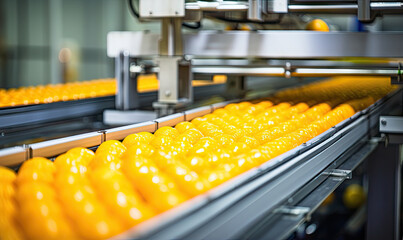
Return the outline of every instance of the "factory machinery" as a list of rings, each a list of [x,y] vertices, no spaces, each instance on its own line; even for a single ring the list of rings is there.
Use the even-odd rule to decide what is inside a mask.
[[[0,164],[6,166],[17,167],[25,161],[34,157],[45,157],[53,159],[75,147],[85,147],[95,150],[101,144],[109,140],[122,140],[130,134],[141,132],[154,132],[163,127],[174,126],[183,121],[189,121],[213,112],[230,104],[258,98],[243,99],[246,89],[246,77],[260,76],[289,78],[294,77],[317,77],[352,76],[387,77],[396,87],[402,82],[401,61],[403,57],[403,33],[277,31],[229,32],[204,31],[183,34],[181,30],[183,24],[199,22],[204,16],[228,21],[262,23],[288,13],[336,13],[357,14],[359,21],[371,21],[381,14],[402,13],[402,2],[356,1],[319,1],[202,1],[166,0],[140,0],[138,16],[143,20],[161,20],[161,34],[141,32],[112,32],[108,34],[107,55],[116,59],[117,94],[111,106],[97,103],[96,99],[83,100],[79,104],[90,103],[99,110],[116,107],[103,112],[103,118],[106,124],[130,124],[42,142],[0,149]],[[218,186],[144,222],[123,233],[115,238],[174,239],[286,239],[304,222],[309,220],[321,203],[345,181],[351,178],[354,170],[361,165],[366,165],[366,174],[368,186],[366,239],[401,239],[400,207],[401,173],[401,150],[403,127],[402,108],[403,92],[398,86],[395,90],[312,139],[258,166],[252,168]],[[195,79],[210,79],[215,75],[227,75],[226,91],[237,99],[189,109],[194,99],[191,81]],[[152,104],[154,111],[140,111],[143,96],[137,92],[137,79],[141,74],[158,73],[159,85],[157,98]],[[57,104],[71,105],[74,109],[80,105],[67,103],[53,103],[52,111],[59,111]],[[38,106],[30,106],[29,113],[36,117]]]

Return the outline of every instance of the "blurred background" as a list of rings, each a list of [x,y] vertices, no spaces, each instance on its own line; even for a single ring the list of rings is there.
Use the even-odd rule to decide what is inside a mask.
[[[101,78],[109,78],[114,76],[114,61],[106,56],[106,36],[109,31],[146,31],[159,32],[159,22],[141,23],[131,15],[126,0],[0,0],[0,88],[14,88],[22,86],[30,86],[79,81]],[[307,22],[314,18],[323,18],[330,26],[330,31],[403,31],[403,16],[387,16],[376,19],[373,23],[367,24],[358,23],[355,16],[337,15],[328,16],[298,15],[291,15],[283,18],[280,24],[264,26],[269,29],[304,29]],[[249,30],[261,29],[261,27],[250,25],[232,26],[222,22],[214,22],[205,18],[202,23],[203,29],[216,29],[221,30],[239,28]],[[183,31],[193,31],[187,29]]]

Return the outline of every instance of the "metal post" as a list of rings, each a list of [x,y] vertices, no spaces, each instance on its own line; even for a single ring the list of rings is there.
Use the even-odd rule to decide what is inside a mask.
[[[358,0],[358,13],[357,11],[358,19],[361,21],[370,21],[371,19],[371,1],[369,0]]]
[[[137,90],[137,81],[138,73],[130,73],[130,57],[128,52],[121,52],[115,60],[115,75],[117,83],[117,91],[115,103],[116,109],[121,110],[131,110],[139,107],[139,98]]]
[[[229,99],[237,98],[241,98],[245,96],[246,90],[246,77],[244,76],[227,75],[226,88],[225,97]]]
[[[159,44],[159,51],[160,55],[157,59],[159,67],[159,85],[158,102],[154,103],[153,106],[157,111],[159,116],[170,114],[174,112],[176,108],[193,100],[192,87],[191,83],[192,79],[191,65],[190,61],[183,60],[183,50],[181,28],[182,22],[182,18],[163,18],[161,28],[161,38]]]
[[[368,163],[368,188],[367,231],[367,240],[388,239],[400,239],[400,208],[401,186],[401,147],[397,144],[389,144],[386,148],[384,145],[380,144],[373,154],[370,157]]]
[[[124,53],[122,52],[120,52],[119,57],[118,55],[115,59],[115,75],[117,86],[117,91],[115,101],[116,109],[121,110],[123,109],[123,65]]]

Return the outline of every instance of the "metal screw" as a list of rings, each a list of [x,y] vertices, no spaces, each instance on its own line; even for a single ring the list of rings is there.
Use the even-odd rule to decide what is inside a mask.
[[[175,11],[175,14],[178,15],[179,14],[178,11]]]
[[[382,125],[385,126],[387,125],[387,121],[384,119],[382,119],[381,122]]]
[[[290,71],[286,71],[285,74],[286,79],[287,78],[291,78],[291,72]]]
[[[152,15],[154,13],[151,11],[149,11],[149,15]]]
[[[291,70],[291,63],[290,62],[286,62],[285,66],[286,70]]]

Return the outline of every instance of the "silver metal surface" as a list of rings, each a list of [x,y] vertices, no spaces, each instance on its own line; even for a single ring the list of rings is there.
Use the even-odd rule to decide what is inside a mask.
[[[220,32],[214,31],[201,31],[197,33],[183,34],[184,48],[183,53],[194,57],[227,58],[279,58],[302,59],[307,58],[312,59],[319,58],[362,57],[385,58],[401,58],[403,54],[403,47],[401,43],[403,40],[403,33],[395,32],[378,32],[374,33],[356,32],[325,32],[303,31],[271,31],[259,31],[255,32],[235,31]],[[159,36],[155,34],[148,34],[140,32],[110,32],[108,35],[107,47],[108,57],[116,57],[123,50],[129,51],[131,57],[138,57],[146,55],[152,56],[158,54],[158,42]]]
[[[268,0],[267,3],[267,11],[270,13],[287,13],[288,11],[288,0]]]
[[[292,31],[269,31],[247,32],[214,32],[205,31],[194,34],[189,34],[184,36],[184,54],[203,57],[244,58],[318,58],[357,57],[374,57],[397,58],[402,57],[403,47],[400,43],[403,39],[403,34],[390,32],[374,33],[332,32]]]
[[[337,169],[330,169],[328,170],[323,172],[322,174],[328,176],[341,178],[346,179],[351,179],[352,177],[352,172],[351,170]]]
[[[386,147],[385,144],[379,144],[377,149],[375,151],[369,158],[367,166],[368,189],[367,196],[367,215],[366,240],[375,240],[380,238],[397,240],[401,238],[400,234],[401,222],[401,183],[402,179],[401,175],[402,165],[402,147],[397,144],[390,144]],[[379,203],[382,203],[382,208],[379,208]]]
[[[357,1],[358,6],[357,17],[358,15],[358,20],[363,21],[370,21],[371,19],[371,5],[370,7],[371,1],[369,0],[360,0],[362,1]]]
[[[330,13],[351,14],[356,14],[360,6],[356,4],[328,4],[316,5],[292,4],[288,6],[288,11],[295,13]],[[380,11],[386,13],[400,12],[403,11],[403,7],[402,2],[370,2],[369,6],[371,10],[376,11]],[[369,12],[365,12],[360,14],[367,17]]]
[[[165,18],[184,17],[185,13],[185,0],[140,0],[139,5],[139,12],[140,18]]]
[[[124,51],[128,51],[131,57],[137,57],[154,55],[158,55],[158,47],[160,36],[160,34],[153,33],[139,32],[117,31],[113,31],[108,33],[107,38],[107,56],[110,57],[115,58],[119,56],[120,52]]]
[[[285,204],[292,204],[288,206],[295,206],[308,208],[309,212],[305,214],[291,217],[285,214],[269,214],[267,218],[262,219],[251,229],[242,236],[242,238],[249,239],[285,239],[303,222],[309,219],[310,216],[320,205],[346,178],[340,178],[328,177],[323,175],[319,175],[287,200]],[[346,157],[346,160],[340,159],[333,163],[329,168],[333,167],[337,167],[340,169],[347,169],[352,171],[366,159],[370,153],[372,153],[378,144],[367,143],[362,146],[355,147],[345,153]]]
[[[291,206],[283,206],[274,210],[273,212],[276,213],[284,214],[289,215],[302,215],[307,214],[310,210],[311,209],[307,207]]]
[[[161,24],[161,38],[159,42],[159,54],[162,56],[181,56],[183,53],[182,34],[181,29],[182,25],[182,20],[175,18],[163,18]]]
[[[194,118],[203,116],[212,112],[212,107],[210,106],[203,106],[205,107],[201,107],[190,110],[185,111],[184,114],[185,121],[190,121]]]
[[[129,135],[134,133],[143,132],[153,132],[157,129],[157,125],[156,122],[152,121],[145,121],[147,122],[143,122],[135,124],[110,129],[106,129],[105,132],[106,139],[104,140],[122,140]]]
[[[0,166],[14,166],[20,164],[26,160],[28,159],[28,149],[20,146],[9,148],[8,148],[0,150]]]
[[[185,7],[187,11],[221,11],[219,12],[226,11],[247,11],[249,7],[247,2],[233,1],[214,1],[210,2],[202,1],[195,1],[197,2],[192,2],[186,3]]]
[[[183,113],[178,113],[174,114],[156,119],[154,120],[157,124],[157,129],[166,126],[174,126],[179,123],[185,121],[185,114]]]
[[[119,57],[115,58],[115,76],[117,84],[117,91],[115,101],[116,109],[121,110],[128,110],[138,108],[140,105],[139,99],[139,95],[137,91],[137,73],[134,73],[135,77],[131,78],[131,74],[130,57],[128,51],[124,51],[119,54]]]
[[[103,140],[103,133],[99,132],[92,132],[94,133],[89,133],[72,136],[43,142],[33,144],[29,145],[32,150],[32,157],[52,157],[64,153],[69,150],[75,147],[89,147],[96,146],[101,144]]]
[[[379,131],[382,133],[390,133],[403,134],[403,116],[381,116],[379,122]]]
[[[105,124],[110,125],[121,125],[137,123],[148,121],[155,119],[158,115],[153,111],[139,110],[135,110],[125,111],[108,109],[104,111],[103,116],[103,120]]]
[[[248,0],[249,5],[248,10],[248,18],[249,20],[258,21],[263,21],[262,15],[263,9],[263,1],[261,0]]]
[[[351,75],[364,76],[397,76],[398,72],[397,68],[393,70],[391,69],[347,69],[349,68],[344,69],[340,69],[310,68],[297,68],[290,74],[293,76],[297,77],[320,76],[329,76],[342,75],[346,75],[353,76]]]
[[[283,68],[275,67],[228,67],[224,66],[220,67],[221,66],[215,67],[210,66],[204,67],[199,66],[197,67],[193,67],[191,71],[195,74],[202,74],[215,75],[222,74],[235,75],[246,76],[244,75],[253,76],[280,76],[284,75],[285,71]]]
[[[192,102],[193,100],[193,89],[191,83],[191,68],[189,62],[183,62],[181,57],[162,56],[157,59],[160,71],[159,76],[159,92],[158,103],[177,104],[177,103]]]

